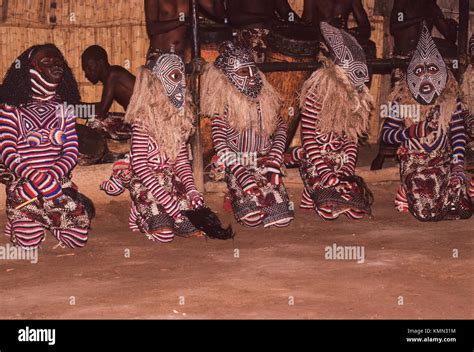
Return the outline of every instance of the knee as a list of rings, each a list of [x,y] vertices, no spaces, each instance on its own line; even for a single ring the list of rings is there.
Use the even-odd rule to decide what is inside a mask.
[[[245,226],[254,227],[259,226],[262,222],[262,216],[259,212],[259,214],[257,214],[240,219],[240,220]]]
[[[54,230],[53,233],[58,240],[63,243],[70,248],[83,248],[86,244],[88,240],[88,229],[73,228],[75,229],[59,230]]]
[[[11,223],[10,227],[7,226],[7,231],[9,231],[12,236],[12,240],[23,248],[32,249],[38,247],[40,243],[44,240],[44,230],[43,226],[39,224],[34,222],[22,221],[16,221]]]
[[[174,232],[170,230],[162,230],[164,231],[159,231],[149,235],[148,236],[149,239],[155,242],[164,243],[168,243],[173,241],[175,236]]]

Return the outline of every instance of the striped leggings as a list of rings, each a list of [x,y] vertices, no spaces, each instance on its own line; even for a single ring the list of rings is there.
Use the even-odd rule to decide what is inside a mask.
[[[156,231],[152,233],[145,233],[148,238],[154,242],[164,243],[168,243],[173,241],[175,236],[173,229],[163,229],[159,231]],[[132,202],[129,218],[129,228],[134,232],[141,232],[139,224],[141,225],[141,228],[146,228],[143,219],[139,215],[138,211],[134,203]]]
[[[45,228],[39,223],[32,221],[18,221],[8,222],[5,230],[5,234],[10,237],[14,236],[15,242],[24,249],[33,249],[38,247],[45,237]],[[57,240],[70,248],[81,248],[86,245],[88,238],[88,229],[74,228],[59,230],[53,230],[52,233]]]
[[[359,220],[363,218],[365,214],[364,212],[349,208],[339,213],[334,213],[331,207],[323,207],[315,208],[313,199],[311,198],[310,193],[307,188],[305,188],[303,194],[301,203],[299,208],[306,209],[314,209],[320,217],[326,220],[334,220],[338,218],[340,214],[343,214],[350,219]]]

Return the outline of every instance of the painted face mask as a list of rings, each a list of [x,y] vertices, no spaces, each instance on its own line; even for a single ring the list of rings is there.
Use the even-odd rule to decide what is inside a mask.
[[[325,22],[321,22],[320,27],[325,40],[330,50],[330,56],[335,64],[343,68],[354,87],[361,89],[365,83],[369,82],[369,74],[365,54],[362,48],[354,37],[341,29],[334,27]]]
[[[177,55],[173,53],[165,53],[158,58],[152,69],[153,73],[158,77],[161,82],[167,96],[171,102],[175,107],[180,108],[184,106],[186,85],[185,78],[185,66],[183,60]]]
[[[241,92],[248,97],[255,98],[260,94],[263,84],[262,79],[253,58],[251,51],[245,48],[234,46],[234,44],[230,42],[224,42],[221,46],[219,51],[220,53],[214,64],[218,69],[222,70],[232,84]]]
[[[433,40],[430,31],[424,23],[422,29],[418,44],[407,70],[407,80],[408,86],[414,98],[422,104],[432,104],[441,93],[445,87],[447,80],[447,68],[442,57]]]

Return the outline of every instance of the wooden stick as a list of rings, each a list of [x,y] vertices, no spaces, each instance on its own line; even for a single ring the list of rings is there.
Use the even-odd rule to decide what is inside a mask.
[[[15,210],[18,210],[32,203],[38,199],[37,197],[34,198],[24,202],[16,207],[15,206]]]
[[[193,167],[195,182],[197,187],[201,192],[205,193],[204,182],[204,170],[203,153],[201,141],[200,119],[198,114],[196,123],[197,127],[196,132],[192,138],[191,143],[193,155]],[[201,58],[201,51],[198,28],[199,28],[197,8],[198,4],[197,0],[190,0],[189,3],[191,19],[192,33],[192,59]],[[193,100],[199,111],[200,85],[200,72],[198,72],[193,75],[192,84]]]

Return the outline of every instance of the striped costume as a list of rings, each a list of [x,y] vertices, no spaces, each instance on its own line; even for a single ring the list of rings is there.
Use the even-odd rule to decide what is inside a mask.
[[[381,132],[382,140],[388,144],[399,144],[398,153],[400,165],[401,186],[395,201],[397,209],[402,212],[410,211],[419,221],[435,221],[455,219],[465,219],[472,216],[472,204],[467,187],[467,181],[464,169],[467,139],[465,121],[469,114],[464,111],[459,99],[459,87],[432,38],[430,29],[423,23],[418,43],[407,69],[407,78],[395,86],[389,99],[394,103],[384,123]],[[408,114],[404,108],[408,106],[417,106],[418,112]]]
[[[470,148],[468,147],[469,148],[471,153],[470,156],[472,158],[470,161],[466,161],[469,166],[469,162],[471,163],[470,168],[467,168],[471,170],[471,172],[474,171],[474,138],[474,116],[471,111],[470,115],[466,120],[466,126],[468,134],[468,141]],[[474,200],[474,178],[472,178],[470,183],[469,192],[471,199]]]
[[[464,171],[464,159],[466,143],[465,125],[464,121],[466,114],[459,101],[450,120],[448,128],[444,131],[441,124],[430,135],[426,136],[426,115],[419,124],[412,124],[395,112],[399,111],[396,107],[385,121],[382,130],[382,138],[385,143],[392,144],[401,144],[398,153],[400,163],[401,185],[395,200],[395,207],[402,212],[411,212],[419,221],[436,221],[448,219],[469,218],[472,214],[472,203],[468,194],[466,177]],[[439,114],[441,107],[434,104],[428,114]],[[454,177],[458,179],[460,183],[452,183]]]
[[[32,88],[32,102],[18,107],[0,105],[0,149],[2,165],[2,179],[6,183],[8,220],[6,234],[12,237],[12,241],[25,248],[36,248],[45,237],[45,229],[51,230],[54,236],[62,243],[72,248],[82,247],[86,244],[93,210],[87,208],[82,201],[84,197],[79,194],[76,188],[70,181],[71,173],[77,162],[78,144],[75,128],[75,116],[54,98],[57,85],[46,82],[36,70],[30,69]],[[20,204],[38,197],[36,201],[17,209]]]
[[[355,38],[346,32],[321,21],[320,28],[329,50],[329,57],[320,57],[322,68],[315,71],[303,85],[300,96],[302,148],[295,149],[289,159],[299,160],[300,172],[304,185],[304,189],[301,209],[314,209],[319,216],[327,220],[337,219],[341,214],[353,219],[360,219],[371,212],[372,196],[361,177],[354,175],[358,151],[357,140],[366,131],[373,100],[365,84],[370,81],[364,51]]]
[[[254,227],[263,223],[264,227],[272,226],[281,227],[287,226],[295,216],[286,189],[281,181],[280,173],[287,135],[286,127],[282,119],[278,118],[277,126],[272,136],[268,137],[261,135],[251,130],[246,130],[240,133],[230,126],[225,112],[225,116],[214,115],[212,122],[212,137],[214,148],[219,159],[216,164],[225,166],[225,179],[229,191],[226,197],[230,201],[235,216],[238,221],[248,226]],[[260,189],[262,196],[257,196],[248,192],[256,188]]]
[[[193,123],[194,115],[186,89],[184,70],[184,63],[180,57],[173,53],[162,53],[151,68],[141,66],[138,71],[133,94],[124,120],[132,125],[132,141],[130,159],[114,163],[112,178],[102,183],[101,188],[110,195],[118,195],[127,187],[133,200],[128,224],[133,231],[142,231],[151,241],[164,243],[173,241],[175,235],[187,237],[202,234],[192,224],[182,211],[203,206],[202,196],[196,188],[189,159],[188,140],[194,129]]]
[[[322,132],[319,126],[319,120],[322,107],[320,98],[313,92],[308,92],[302,106],[301,131],[303,147],[293,151],[293,159],[301,160],[300,172],[305,186],[300,207],[306,209],[314,209],[323,219],[330,220],[338,218],[341,213],[352,219],[361,219],[366,214],[370,214],[370,206],[365,200],[363,194],[365,187],[359,178],[354,175],[358,152],[357,142],[350,139],[344,134],[341,135],[335,132]]]
[[[116,196],[122,193],[127,188],[130,192],[132,203],[129,220],[129,226],[132,231],[142,231],[150,240],[163,243],[170,242],[174,239],[175,234],[186,237],[198,235],[199,231],[186,219],[178,227],[175,221],[179,219],[182,210],[188,210],[193,208],[190,195],[198,193],[195,185],[189,158],[188,144],[183,143],[180,151],[175,161],[170,160],[159,148],[157,144],[145,129],[134,123],[132,135],[132,144],[130,158],[114,163],[113,174],[110,179],[102,183],[101,187],[108,195]]]
[[[225,199],[225,207],[232,210],[237,221],[244,225],[252,227],[260,225],[282,227],[288,226],[294,217],[293,205],[290,201],[285,187],[281,181],[283,157],[287,136],[286,126],[280,116],[281,98],[255,64],[252,51],[228,41],[222,43],[219,49],[219,54],[214,63],[207,65],[202,79],[201,96],[201,111],[212,119],[212,139],[214,148],[217,154],[214,158],[212,175],[218,175],[223,171],[228,190]]]

